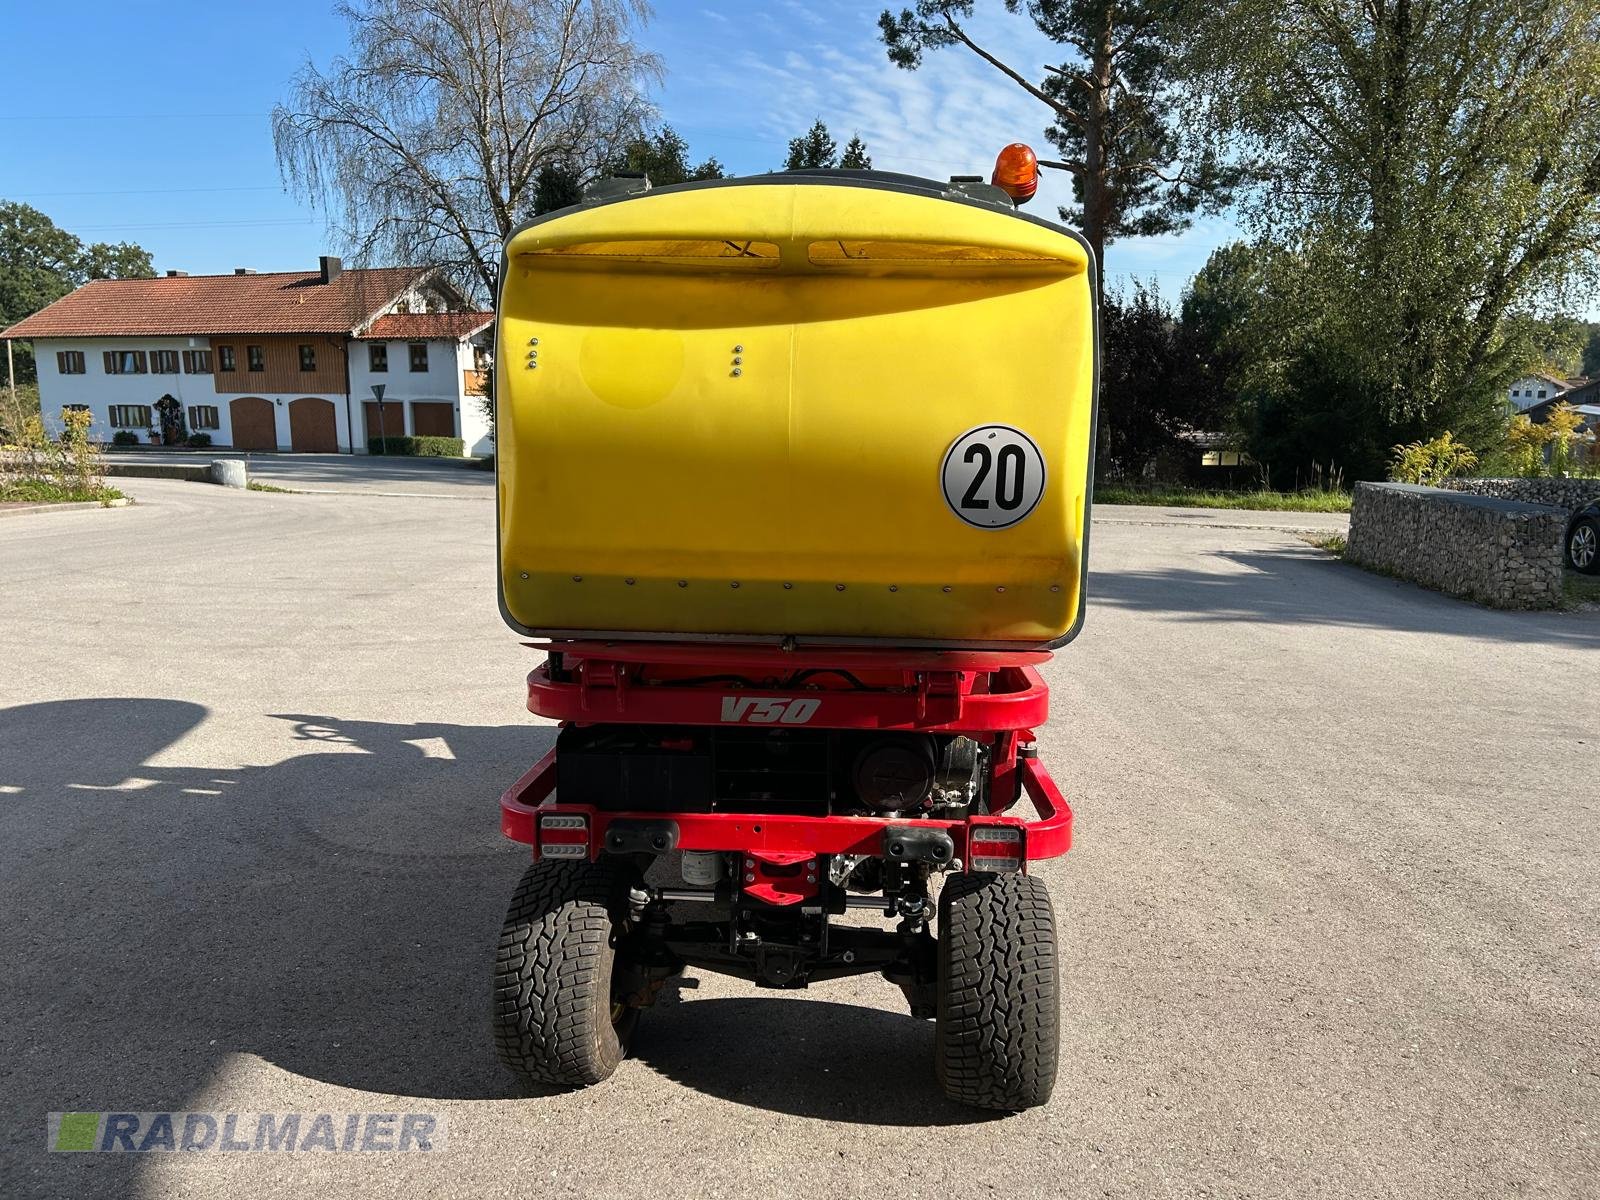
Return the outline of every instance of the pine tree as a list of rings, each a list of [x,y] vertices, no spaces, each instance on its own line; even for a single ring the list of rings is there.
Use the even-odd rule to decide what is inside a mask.
[[[785,169],[791,170],[814,169],[832,169],[838,166],[837,146],[823,121],[819,117],[807,133],[790,141]]]
[[[1066,61],[1044,67],[1044,78],[1037,83],[975,39],[964,23],[975,12],[975,0],[917,0],[914,7],[880,14],[880,35],[892,63],[906,70],[919,68],[925,52],[960,46],[1047,107],[1055,119],[1046,134],[1064,158],[1044,163],[1071,173],[1077,207],[1060,211],[1061,220],[1081,230],[1102,264],[1104,246],[1119,238],[1183,231],[1197,209],[1225,200],[1239,174],[1224,168],[1212,148],[1185,143],[1185,115],[1177,101],[1180,66],[1178,49],[1189,17],[1175,0],[1029,0],[1024,10],[1039,32],[1066,50]],[[1024,12],[1020,0],[1005,0],[1007,12]]]
[[[843,169],[869,170],[872,166],[872,161],[865,145],[859,134],[854,134],[846,147],[839,164]]]

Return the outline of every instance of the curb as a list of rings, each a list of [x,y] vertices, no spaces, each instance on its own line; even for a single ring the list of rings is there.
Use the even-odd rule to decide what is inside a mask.
[[[1237,530],[1256,530],[1281,532],[1326,534],[1338,532],[1338,528],[1332,524],[1312,526],[1283,523],[1248,523],[1201,520],[1149,519],[1122,519],[1103,516],[1096,512],[1092,519],[1095,523],[1150,527],[1202,528]]]
[[[45,502],[30,502],[14,507],[0,507],[0,519],[53,512],[77,511],[106,508],[122,508],[130,506],[132,502],[127,496],[106,502],[96,501],[59,503]]]
[[[294,487],[287,489],[295,494],[310,495],[357,497],[407,498],[437,500],[481,500],[490,498],[477,492],[463,495],[444,493],[394,492],[355,488],[320,488]],[[286,482],[277,486],[289,486]]]

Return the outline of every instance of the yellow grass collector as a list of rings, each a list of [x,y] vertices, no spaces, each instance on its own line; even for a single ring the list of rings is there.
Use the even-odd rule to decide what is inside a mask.
[[[1020,214],[996,188],[863,172],[770,175],[667,188],[575,207],[525,225],[506,245],[496,372],[501,591],[506,618],[524,632],[670,637],[702,635],[957,646],[1056,646],[1071,636],[1081,612],[1095,385],[1095,303],[1087,250],[1076,235]]]

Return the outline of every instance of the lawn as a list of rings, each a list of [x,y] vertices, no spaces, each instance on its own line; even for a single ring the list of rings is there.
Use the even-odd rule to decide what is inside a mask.
[[[1180,486],[1149,486],[1114,484],[1102,484],[1095,487],[1094,502],[1103,504],[1317,512],[1349,512],[1351,504],[1351,494],[1343,491],[1309,490],[1297,492],[1281,492],[1264,490],[1236,491],[1205,490]]]

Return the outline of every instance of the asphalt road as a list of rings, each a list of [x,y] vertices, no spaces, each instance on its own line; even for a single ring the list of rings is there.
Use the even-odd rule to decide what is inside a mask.
[[[1083,637],[1050,664],[1054,712],[1040,748],[1077,808],[1076,849],[1043,871],[1057,903],[1066,965],[1062,1075],[1049,1108],[999,1119],[947,1106],[931,1079],[932,1026],[905,1017],[897,990],[869,979],[783,996],[705,975],[646,1017],[633,1058],[601,1089],[555,1097],[518,1095],[493,1061],[486,1025],[494,937],[524,854],[497,835],[495,796],[551,742],[520,706],[531,655],[500,625],[492,597],[492,491],[452,500],[231,492],[202,485],[128,480],[134,508],[26,516],[0,526],[0,1196],[103,1196],[841,1196],[1414,1197],[1595,1196],[1600,1178],[1600,613],[1516,615],[1488,611],[1345,567],[1274,527],[1284,519],[1107,510],[1094,529],[1092,607]],[[447,1118],[447,1147],[435,1155],[69,1155],[44,1152],[48,1111],[435,1111]]]

